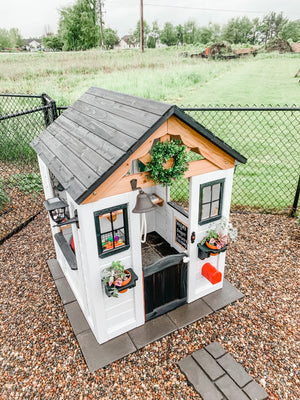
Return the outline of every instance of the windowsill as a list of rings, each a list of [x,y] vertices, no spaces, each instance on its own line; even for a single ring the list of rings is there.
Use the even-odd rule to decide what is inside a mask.
[[[183,215],[187,218],[189,218],[189,213],[182,207],[177,204],[177,203],[171,201],[167,203],[167,204]]]
[[[130,248],[130,247],[129,243],[128,245],[121,246],[104,252],[100,254],[99,255],[100,258],[103,258],[108,257],[112,255],[126,250]]]
[[[65,258],[65,259],[69,266],[71,270],[76,270],[78,269],[77,264],[76,257],[71,248],[71,247],[66,240],[64,236],[61,232],[54,234],[54,237],[62,252]]]

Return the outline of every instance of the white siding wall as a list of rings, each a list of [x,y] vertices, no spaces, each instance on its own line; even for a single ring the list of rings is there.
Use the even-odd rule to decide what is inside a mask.
[[[143,282],[141,253],[140,232],[140,215],[131,212],[135,205],[136,198],[138,191],[128,193],[107,198],[91,204],[83,205],[78,208],[80,224],[80,229],[81,247],[84,251],[83,254],[88,304],[93,325],[92,329],[99,343],[102,343],[108,340],[144,323],[144,305]],[[128,216],[130,248],[122,252],[103,258],[98,257],[98,251],[94,218],[94,212],[110,207],[116,206],[122,204],[128,204]],[[138,276],[138,280],[135,288],[129,290],[123,294],[119,294],[118,298],[107,297],[101,279],[101,271],[112,264],[112,261],[120,260],[127,268],[131,267]]]
[[[233,178],[234,169],[230,169],[212,172],[191,178],[190,183],[190,203],[189,214],[190,232],[196,232],[196,239],[194,243],[189,245],[189,249],[190,261],[188,271],[188,302],[191,302],[222,287],[223,283],[225,260],[226,252],[220,254],[216,256],[212,256],[204,260],[200,260],[198,257],[198,251],[197,244],[204,238],[208,231],[214,228],[214,222],[202,225],[198,224],[200,184],[225,178],[223,196],[223,201],[222,216],[229,218],[231,197]],[[213,285],[201,274],[202,268],[207,261],[222,273],[222,280],[220,283]]]

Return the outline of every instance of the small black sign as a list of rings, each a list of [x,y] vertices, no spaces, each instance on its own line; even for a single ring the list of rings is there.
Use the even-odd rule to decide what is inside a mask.
[[[185,249],[187,249],[188,235],[188,227],[180,221],[177,219],[175,219],[176,223],[175,232],[175,241]]]

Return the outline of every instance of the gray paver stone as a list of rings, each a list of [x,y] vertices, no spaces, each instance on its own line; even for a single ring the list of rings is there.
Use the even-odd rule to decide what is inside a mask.
[[[47,263],[51,273],[54,280],[65,277],[64,276],[64,274],[57,260],[55,259],[51,259],[47,260]]]
[[[180,361],[178,364],[181,370],[186,376],[188,381],[193,385],[195,389],[201,396],[205,400],[224,400],[224,397],[199,366],[192,357],[193,356],[188,356]]]
[[[215,291],[207,295],[202,298],[214,311],[216,311],[244,297],[244,295],[230,283],[225,279],[224,278],[223,288]]]
[[[214,358],[207,352],[203,349],[202,349],[198,351],[197,351],[192,354],[192,356],[195,360],[201,367],[204,371],[213,381],[225,374],[224,370],[219,366]]]
[[[222,392],[226,397],[227,400],[249,400],[249,399],[242,390],[235,383],[228,375],[224,375],[215,382],[217,386]]]
[[[264,400],[268,398],[268,395],[264,388],[261,387],[258,383],[253,380],[244,387],[243,390],[248,396],[250,399],[251,400]]]
[[[205,349],[207,351],[216,359],[220,357],[226,353],[225,349],[216,341],[215,341],[206,346]]]
[[[159,317],[151,320],[147,322],[143,325],[132,330],[128,332],[134,344],[139,349],[177,330],[176,326],[170,319],[167,315],[163,315]]]
[[[252,380],[251,376],[247,373],[241,365],[228,353],[223,356],[216,361],[221,365],[221,366],[240,387],[244,386]]]
[[[84,315],[77,301],[64,305],[70,322],[76,336],[80,333],[90,329],[90,328]]]
[[[60,279],[56,279],[55,282],[56,285],[63,304],[67,304],[76,300],[76,299],[69,284],[66,279],[67,278],[58,278]]]
[[[126,356],[127,355],[137,350],[136,349],[130,338],[127,333],[126,333],[100,345],[97,341],[91,330],[85,332],[81,333],[77,336],[78,341],[86,362],[90,372],[92,372]]]
[[[202,300],[200,299],[190,303],[182,306],[168,313],[168,315],[175,324],[178,329],[181,328],[198,320],[213,312],[213,310]]]

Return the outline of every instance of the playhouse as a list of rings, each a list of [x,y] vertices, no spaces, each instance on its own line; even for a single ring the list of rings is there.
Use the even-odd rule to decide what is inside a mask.
[[[71,288],[98,342],[103,343],[183,304],[192,302],[222,287],[224,273],[226,246],[219,250],[211,250],[201,241],[220,219],[229,217],[233,177],[237,164],[246,162],[245,158],[177,107],[160,102],[93,87],[85,93],[32,142],[32,146],[37,152],[46,200],[45,206],[49,212],[57,259]],[[157,143],[176,144],[184,147],[185,152],[193,155],[186,164],[182,179],[188,181],[188,207],[184,208],[170,197],[170,185],[160,184],[150,176],[147,168]],[[117,297],[111,297],[106,283],[101,280],[102,272],[118,260],[131,272],[131,279]],[[177,170],[175,156],[157,163],[161,171]]]

